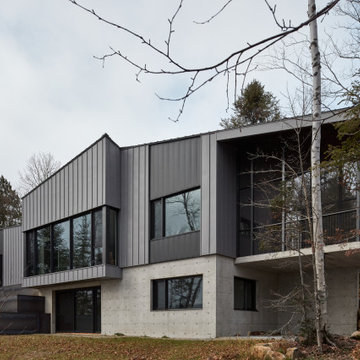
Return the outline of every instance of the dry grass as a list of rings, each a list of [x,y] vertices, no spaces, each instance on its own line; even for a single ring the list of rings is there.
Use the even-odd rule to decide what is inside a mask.
[[[37,335],[36,335],[24,335],[20,336],[0,336],[0,359],[39,360],[52,359],[63,360],[67,359],[76,360],[106,360],[110,359],[153,360],[184,360],[188,359],[197,360],[203,359],[210,360],[252,360],[250,356],[250,348],[258,341],[241,339],[227,340],[211,340],[206,341],[161,339],[132,337],[98,336]],[[307,355],[306,359],[331,360],[360,360],[360,344],[344,337],[338,344],[338,349],[329,349],[323,354],[319,354],[315,347],[302,348]],[[298,345],[289,341],[277,341],[277,346],[283,350],[290,346]]]
[[[255,341],[241,340],[207,341],[176,340],[166,339],[139,338],[129,337],[88,337],[49,335],[24,335],[22,336],[0,336],[0,359],[17,359],[22,360],[35,359],[39,360],[44,359],[57,359],[62,360],[69,359],[73,360],[90,359],[102,360],[113,359],[130,359],[134,360],[153,359],[159,360],[164,359],[168,360],[203,359],[215,360],[224,359],[248,359],[250,349]]]

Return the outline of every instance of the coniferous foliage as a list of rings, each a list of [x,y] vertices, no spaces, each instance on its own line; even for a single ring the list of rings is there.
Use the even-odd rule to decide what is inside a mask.
[[[278,104],[278,101],[274,95],[270,92],[265,91],[264,86],[258,80],[254,80],[248,84],[242,93],[234,103],[234,114],[230,118],[221,120],[220,124],[223,128],[228,129],[238,128],[243,126],[252,125],[279,120],[281,116]]]
[[[359,190],[360,186],[357,174],[360,160],[360,81],[356,80],[346,94],[346,100],[351,103],[350,109],[346,112],[345,121],[334,125],[337,131],[337,136],[341,144],[337,146],[330,146],[328,151],[329,161],[324,164],[324,166],[333,169],[342,169],[342,174],[343,184],[349,189],[354,189]]]
[[[2,176],[0,178],[0,228],[2,228],[19,225],[21,224],[21,218],[22,214],[21,209],[21,202],[19,197],[16,191],[12,187],[9,181],[4,178],[6,177]]]

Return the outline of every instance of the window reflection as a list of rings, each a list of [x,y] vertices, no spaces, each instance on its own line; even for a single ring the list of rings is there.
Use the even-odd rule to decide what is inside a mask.
[[[192,231],[196,231],[200,229],[200,189],[198,189],[170,197],[165,199],[165,236],[168,236],[180,234]]]
[[[94,212],[93,217],[94,215],[94,264],[97,265],[102,264],[102,233],[103,229],[102,218],[102,210],[99,210]]]
[[[168,279],[153,280],[153,310],[179,309],[194,308],[202,308],[202,276],[190,276],[188,277],[184,277]]]
[[[168,309],[193,308],[202,308],[202,277],[190,277],[188,278],[182,278],[172,279],[168,280]]]
[[[50,233],[50,226],[37,230],[36,234],[37,244],[37,255],[38,259],[37,268],[37,274],[43,274],[51,272],[51,256]]]
[[[73,219],[73,251],[74,253],[73,258],[73,262],[74,268],[77,268],[91,266],[91,221],[90,214],[89,214]]]
[[[54,225],[53,230],[53,238],[54,260],[54,271],[59,271],[66,270],[70,269],[70,221],[67,221]]]

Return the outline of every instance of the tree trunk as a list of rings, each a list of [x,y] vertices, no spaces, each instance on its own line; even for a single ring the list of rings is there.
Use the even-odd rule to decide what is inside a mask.
[[[312,193],[313,244],[312,243],[314,262],[314,290],[316,314],[316,330],[318,347],[322,348],[327,322],[327,302],[325,276],[324,255],[323,225],[322,220],[321,192],[320,181],[320,153],[321,131],[321,77],[320,54],[318,45],[317,20],[315,19],[309,24],[310,30],[310,46],[312,62],[313,93],[312,134],[311,160],[312,176],[311,194]],[[316,13],[316,7],[315,0],[308,0],[308,15],[311,19]]]

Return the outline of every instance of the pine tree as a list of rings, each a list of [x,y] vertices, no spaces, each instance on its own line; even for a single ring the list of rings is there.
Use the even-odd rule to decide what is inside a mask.
[[[21,202],[19,197],[16,191],[12,187],[9,181],[4,178],[4,176],[0,176],[0,228],[2,228],[19,225],[21,224],[21,218],[22,214],[21,209]]]
[[[219,125],[226,129],[238,128],[243,126],[252,125],[279,120],[281,116],[276,97],[270,92],[265,91],[264,86],[258,80],[254,80],[247,85],[242,94],[234,103],[234,115],[227,119],[222,119]]]

